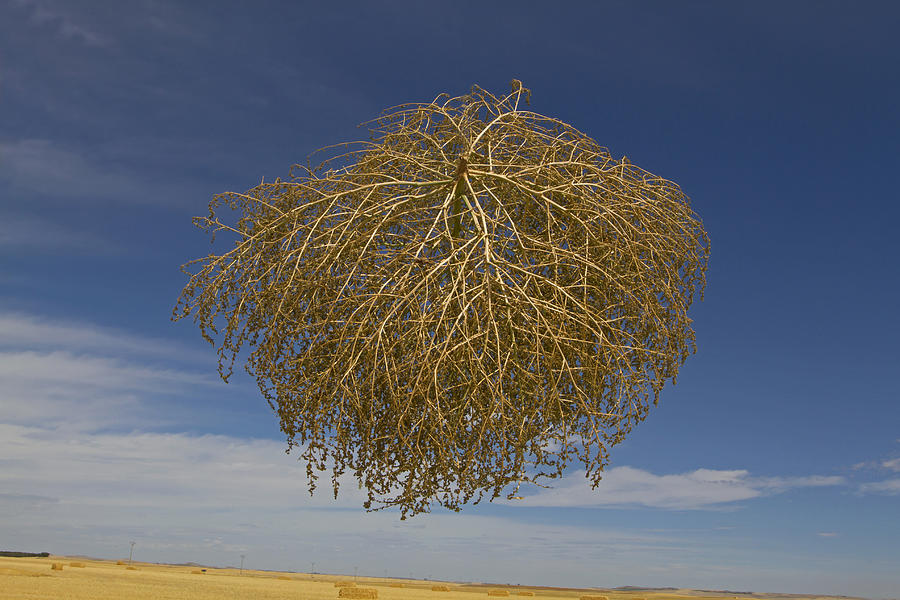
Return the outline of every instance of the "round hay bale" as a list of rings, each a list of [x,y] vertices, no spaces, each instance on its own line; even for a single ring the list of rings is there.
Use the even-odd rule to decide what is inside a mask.
[[[344,598],[362,600],[374,600],[378,598],[378,593],[376,589],[372,588],[341,587],[338,594],[338,598]]]
[[[291,577],[285,576],[282,575],[277,577],[278,580],[292,580]]]
[[[334,582],[334,587],[337,588],[350,587],[354,587],[356,586],[355,582],[343,580],[344,581],[338,581]]]
[[[516,594],[518,596],[533,596],[535,595],[533,591],[517,591]]]
[[[486,595],[493,596],[502,597],[506,597],[510,595],[508,590],[489,590]]]
[[[130,570],[134,571],[138,570],[138,568],[133,566],[128,566],[127,565],[126,570]]]
[[[63,564],[61,563],[52,563],[51,568],[51,570],[56,570],[60,571],[63,570]]]
[[[403,588],[405,587],[404,583],[396,582],[391,582],[389,585],[389,587],[396,588]]]
[[[440,592],[449,592],[450,590],[449,586],[445,585],[435,585],[431,586],[431,591]]]
[[[191,574],[196,574],[201,575],[205,574],[205,572],[201,570],[197,569],[191,571]]]
[[[122,566],[128,564],[124,561],[120,560],[116,562],[116,565]]]
[[[70,567],[79,568],[85,568],[85,564],[81,562],[70,562],[69,565]]]

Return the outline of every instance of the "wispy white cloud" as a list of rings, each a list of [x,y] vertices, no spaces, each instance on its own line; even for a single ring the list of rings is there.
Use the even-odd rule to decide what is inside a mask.
[[[894,459],[889,459],[882,461],[881,466],[887,469],[900,472],[900,458],[892,458]]]
[[[400,522],[397,512],[364,513],[360,508],[365,495],[351,474],[342,475],[339,498],[332,498],[329,473],[323,473],[315,496],[308,495],[305,464],[285,453],[283,440],[183,432],[177,422],[165,432],[152,430],[164,416],[157,408],[160,393],[182,393],[217,380],[188,368],[155,366],[168,342],[91,324],[41,318],[35,315],[0,311],[0,369],[0,526],[7,544],[56,552],[116,557],[136,539],[139,560],[236,564],[239,554],[248,554],[248,565],[276,569],[307,569],[311,559],[322,572],[349,572],[358,564],[361,574],[409,576],[548,584],[596,585],[596,581],[669,585],[681,578],[731,573],[732,566],[715,552],[727,542],[721,532],[697,545],[695,530],[632,530],[603,527],[590,522],[573,524],[527,522],[507,506],[468,507],[462,515],[441,511]],[[611,470],[598,491],[571,477],[533,506],[649,506],[665,508],[708,508],[804,486],[835,485],[837,477],[752,478],[746,470],[698,469],[686,474],[658,475],[625,466]]]
[[[0,246],[26,249],[30,252],[50,253],[63,251],[90,254],[102,254],[116,251],[117,247],[107,240],[95,235],[66,227],[42,218],[0,213]]]
[[[838,533],[834,532],[819,532],[816,534],[820,537],[827,538],[833,538],[838,536]]]
[[[254,564],[268,568],[305,568],[315,559],[320,571],[333,572],[361,564],[360,572],[380,575],[388,567],[392,574],[492,580],[502,567],[503,577],[536,583],[582,577],[586,569],[595,577],[604,570],[619,577],[643,561],[670,563],[675,559],[701,562],[709,558],[672,532],[627,531],[590,525],[532,524],[527,526],[509,518],[475,513],[449,514],[443,511],[401,522],[396,512],[365,513],[359,509],[364,496],[350,476],[345,476],[338,501],[332,498],[327,476],[314,496],[307,493],[304,464],[285,454],[281,442],[221,435],[164,434],[139,432],[84,435],[61,429],[0,424],[0,524],[6,540],[30,539],[29,548],[45,538],[58,540],[51,551],[93,553],[111,557],[124,540],[137,539],[141,560],[191,560],[227,564],[244,552],[251,554]],[[502,557],[517,556],[513,563]]]
[[[900,471],[900,458],[892,458],[888,459],[873,460],[860,462],[852,465],[852,470],[883,470]]]
[[[863,494],[873,494],[896,495],[900,495],[900,478],[881,481],[865,483],[861,484],[858,491]]]
[[[110,41],[79,21],[67,9],[72,5],[59,4],[45,0],[13,0],[13,3],[28,10],[30,22],[38,26],[53,28],[57,35],[63,39],[80,42],[86,45],[99,47],[108,45]]]
[[[23,352],[0,352],[0,381],[4,382],[7,393],[19,384],[33,385],[41,382],[54,385],[81,386],[97,389],[108,388],[144,391],[163,391],[175,385],[192,384],[209,384],[212,380],[208,377],[179,370],[148,367],[127,363],[109,358],[78,355],[61,351],[45,353],[27,351]]]
[[[4,311],[0,308],[0,350],[49,350],[60,351],[65,350],[81,353],[90,352],[117,356],[121,358],[123,354],[175,358],[182,360],[208,360],[208,353],[200,353],[184,348],[172,340],[136,335],[127,331],[74,320],[49,319],[25,312]]]
[[[129,7],[128,15],[133,15],[133,22],[136,26],[149,29],[158,34],[169,36],[178,40],[187,40],[193,43],[210,43],[210,34],[204,29],[197,26],[196,17],[190,12],[192,8],[200,8],[189,4],[167,3],[148,1],[142,3],[141,7]]]
[[[153,204],[157,206],[176,206],[190,198],[207,197],[212,194],[205,186],[188,177],[172,178],[153,178],[136,163],[147,158],[149,152],[145,147],[143,156],[133,150],[116,152],[117,147],[127,146],[126,142],[95,148],[75,145],[49,139],[19,139],[15,140],[0,140],[0,183],[9,189],[3,193],[20,198],[30,204],[67,200],[78,200],[85,208],[101,206],[111,203],[125,205]],[[153,150],[164,151],[166,144],[157,144]],[[130,140],[130,143],[154,143]]]
[[[724,470],[700,469],[680,474],[659,475],[643,470],[625,466],[613,468],[606,472],[598,487],[594,490],[583,476],[576,474],[568,475],[552,488],[539,491],[511,504],[529,507],[649,507],[678,510],[689,510],[721,508],[742,501],[775,494],[798,488],[842,485],[846,481],[841,476],[771,477],[751,477],[747,470]]]
[[[186,503],[198,510],[222,510],[242,506],[258,509],[286,504],[286,498],[292,498],[308,506],[359,506],[362,501],[356,485],[349,486],[339,505],[330,501],[328,493],[318,495],[311,504],[304,503],[305,470],[294,458],[285,454],[283,442],[240,438],[231,436],[138,432],[84,435],[54,428],[8,425],[0,425],[0,454],[8,459],[0,475],[3,489],[94,505],[151,506],[157,509],[175,509]]]
[[[900,495],[900,478],[893,478],[877,481],[870,481],[858,484],[856,492],[861,495],[873,494],[880,495]],[[885,471],[900,472],[900,458],[891,458],[887,459],[865,461],[860,463],[854,464],[852,468],[856,471],[864,470],[878,472],[884,477]]]
[[[192,561],[222,565],[238,563],[240,554],[248,554],[247,566],[308,571],[312,559],[320,572],[348,573],[358,564],[361,575],[393,575],[483,581],[502,581],[554,585],[680,585],[688,581],[715,581],[722,573],[734,574],[736,567],[717,553],[734,542],[718,537],[698,545],[697,530],[632,530],[600,526],[588,519],[577,523],[523,522],[513,514],[469,509],[457,515],[442,511],[401,522],[395,512],[365,513],[358,509],[363,495],[347,476],[338,501],[331,497],[327,480],[312,498],[306,489],[304,464],[285,454],[279,442],[214,434],[104,433],[86,436],[60,429],[0,425],[0,526],[7,542],[54,551],[116,557],[129,550],[128,540],[137,540],[136,556],[139,560]],[[732,476],[705,474],[702,479],[731,480]]]
[[[184,395],[197,386],[209,386],[218,382],[211,376],[185,370],[154,367],[112,358],[75,354],[63,351],[45,352],[24,351],[20,352],[0,352],[0,423],[27,424],[49,427],[61,426],[88,432],[108,427],[154,427],[167,422],[167,415],[155,409],[152,398],[167,395]]]
[[[5,180],[13,189],[53,198],[77,198],[85,200],[112,200],[123,202],[146,201],[141,194],[140,181],[136,176],[114,165],[103,165],[93,161],[83,153],[45,139],[23,139],[11,141],[0,142],[0,180]]]
[[[221,384],[214,371],[187,367],[203,360],[211,365],[214,359],[168,340],[146,337],[89,323],[44,319],[31,314],[0,310],[0,423],[54,427],[62,426],[83,431],[94,431],[107,427],[151,427],[167,422],[168,416],[155,407],[160,397],[184,395]]]

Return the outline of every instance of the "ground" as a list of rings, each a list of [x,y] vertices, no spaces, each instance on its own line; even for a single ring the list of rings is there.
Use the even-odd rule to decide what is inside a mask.
[[[279,599],[338,600],[339,589],[334,583],[354,581],[353,576],[316,575],[247,570],[207,568],[203,573],[199,567],[151,564],[134,562],[131,569],[126,561],[108,561],[71,557],[51,556],[46,558],[0,558],[0,596],[5,600],[214,600],[274,600]],[[536,600],[578,600],[582,595],[604,596],[610,600],[709,600],[759,599],[763,596],[744,594],[738,596],[686,590],[651,591],[647,590],[592,590],[506,586],[358,577],[355,587],[376,589],[378,600],[478,600],[503,594],[506,589],[511,599],[534,594]],[[448,585],[450,592],[432,591],[432,585]],[[52,569],[53,564],[62,566],[61,570]],[[778,598],[767,594],[766,600]]]

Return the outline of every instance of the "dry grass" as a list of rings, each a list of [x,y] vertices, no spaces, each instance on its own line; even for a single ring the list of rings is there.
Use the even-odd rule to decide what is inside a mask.
[[[278,576],[277,579],[282,580],[292,580],[292,578],[287,576]]]
[[[116,562],[116,566],[117,565],[121,566],[126,565],[126,562],[124,561],[120,560]]]
[[[378,590],[372,588],[342,587],[339,591],[338,597],[341,598],[368,600],[373,600],[378,598]]]
[[[449,586],[445,585],[434,585],[431,587],[431,591],[440,592],[450,592],[450,590]]]
[[[191,574],[203,575],[204,573],[204,571],[200,570],[193,570],[192,569]]]
[[[351,581],[338,581],[334,582],[334,587],[337,588],[343,588],[345,587],[350,588],[355,587],[355,583]]]
[[[534,592],[530,591],[517,591],[515,595],[520,596],[535,596]]]
[[[43,577],[50,578],[54,576],[43,572],[37,572],[29,570],[16,569],[4,568],[0,567],[0,589],[3,589],[3,585],[2,580],[11,576],[20,577]]]
[[[584,595],[580,596],[579,600],[609,600],[607,596],[603,595]]]
[[[134,570],[134,571],[138,570],[138,568],[133,566],[128,566],[127,565],[126,570]]]
[[[54,570],[62,571],[63,569],[63,564],[61,563],[54,563],[51,565],[51,569]]]
[[[389,587],[396,588],[405,588],[404,583],[397,582],[393,582],[389,584]]]
[[[81,562],[70,562],[69,565],[70,567],[81,568],[85,568],[85,564]]]
[[[490,596],[505,597],[509,596],[510,594],[508,590],[489,590],[486,594]]]
[[[191,571],[192,567],[138,563],[139,573],[126,572],[124,565],[116,565],[115,561],[87,560],[80,557],[53,556],[48,558],[14,558],[0,557],[0,599],[7,600],[63,599],[70,600],[222,600],[284,600],[288,598],[300,600],[343,600],[332,585],[336,576],[326,580],[310,581],[286,572],[245,569],[241,577],[237,569],[209,570],[206,577],[196,577]],[[394,589],[393,584],[400,581],[378,578],[378,600],[420,600],[436,582],[405,580],[405,589]],[[686,590],[679,594],[643,594],[645,600],[734,600],[734,595],[718,596],[707,593],[691,593]],[[598,594],[603,590],[546,589],[534,590],[539,600],[578,600],[580,594]],[[464,586],[446,585],[451,592],[440,597],[447,600],[474,600],[492,588],[488,586]],[[87,569],[50,570],[53,563],[67,567],[70,561],[85,562]],[[628,594],[612,592],[611,600],[638,600]],[[295,576],[294,581],[288,585],[277,576]],[[510,587],[510,595],[518,595],[518,591]],[[788,596],[778,596],[779,600],[793,600]],[[361,577],[360,585],[370,586]],[[809,600],[809,598],[792,597],[798,600]]]

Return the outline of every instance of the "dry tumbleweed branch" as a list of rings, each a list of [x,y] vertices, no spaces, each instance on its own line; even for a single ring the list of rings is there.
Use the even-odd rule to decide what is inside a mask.
[[[499,98],[476,86],[469,95],[395,107],[370,123],[370,141],[344,145],[317,168],[295,166],[288,181],[263,182],[246,193],[223,193],[212,199],[209,216],[194,219],[198,228],[237,234],[233,250],[187,263],[198,266],[175,307],[174,319],[193,315],[207,341],[219,335],[219,372],[226,380],[243,343],[253,349],[246,367],[277,414],[290,446],[301,448],[312,493],[319,472],[331,468],[335,497],[340,476],[349,469],[369,493],[365,508],[399,506],[404,516],[428,511],[433,502],[457,511],[463,503],[500,496],[510,484],[533,483],[560,476],[573,458],[579,459],[596,487],[612,447],[646,416],[651,402],[697,346],[686,310],[704,286],[710,241],[679,186],[612,157],[607,149],[567,124],[520,108],[530,92],[514,80],[512,94]],[[227,208],[241,212],[235,226],[222,221]]]

